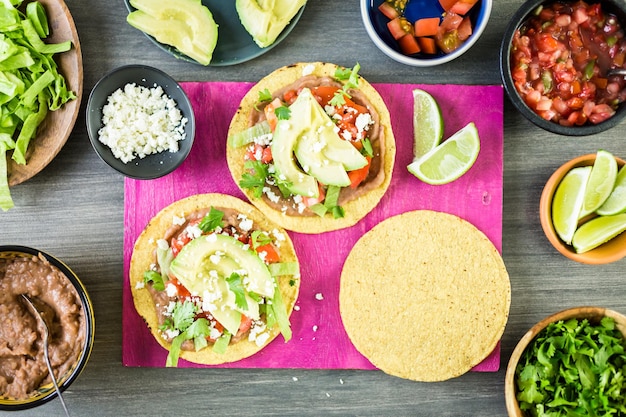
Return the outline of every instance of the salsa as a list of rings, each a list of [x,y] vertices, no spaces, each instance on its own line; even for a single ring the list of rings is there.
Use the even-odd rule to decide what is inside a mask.
[[[514,34],[511,51],[512,78],[516,89],[527,105],[542,118],[566,126],[571,126],[600,123],[613,116],[619,104],[626,99],[626,81],[623,76],[608,76],[609,69],[624,68],[626,53],[626,38],[616,16],[602,9],[601,4],[589,4],[583,1],[571,2],[559,2],[536,9],[535,13]]]

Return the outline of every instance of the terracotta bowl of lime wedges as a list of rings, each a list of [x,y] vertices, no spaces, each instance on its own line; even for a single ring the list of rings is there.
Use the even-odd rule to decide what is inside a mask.
[[[605,376],[620,374],[621,363],[626,357],[623,351],[626,335],[626,317],[619,312],[602,307],[582,306],[567,309],[553,314],[541,320],[526,332],[516,346],[509,360],[505,377],[505,398],[508,417],[520,417],[533,415],[529,411],[541,408],[549,415],[580,415],[576,411],[579,401],[588,405],[597,415],[609,415],[608,409],[622,403],[623,399],[620,393],[622,379]],[[585,390],[588,397],[602,397],[603,401],[584,401]],[[549,363],[544,359],[547,351],[551,352]],[[584,391],[578,388],[583,384],[587,385]],[[568,343],[556,342],[567,338]],[[561,372],[550,372],[550,368],[559,370]]]
[[[625,161],[606,150],[600,150],[595,154],[583,155],[573,159],[559,167],[548,180],[543,190],[540,200],[540,219],[543,230],[551,244],[562,254],[568,258],[586,264],[604,264],[617,261],[626,256],[626,174]]]

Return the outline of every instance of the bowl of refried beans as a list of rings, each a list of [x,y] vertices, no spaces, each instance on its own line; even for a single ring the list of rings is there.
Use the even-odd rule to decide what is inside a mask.
[[[94,337],[94,318],[92,304],[85,287],[71,269],[57,258],[39,250],[22,246],[0,246],[0,410],[22,410],[38,406],[51,400],[57,396],[45,362],[42,333],[37,321],[22,300],[22,294],[35,298],[46,308],[50,323],[50,334],[48,351],[53,371],[61,391],[67,389],[76,379],[85,367],[91,353]]]

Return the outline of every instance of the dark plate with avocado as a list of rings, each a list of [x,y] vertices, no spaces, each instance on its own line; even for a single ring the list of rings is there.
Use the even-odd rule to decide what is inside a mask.
[[[269,51],[287,37],[299,20],[304,10],[304,6],[302,7],[272,45],[261,49],[253,40],[252,36],[248,33],[239,20],[234,1],[212,0],[202,0],[202,4],[210,10],[215,21],[218,25],[218,38],[217,45],[213,53],[213,57],[209,66],[227,66],[239,64],[255,58]],[[146,34],[149,39],[161,49],[182,60],[195,63],[197,62],[183,54],[173,47],[159,42],[151,36]],[[124,0],[128,11],[132,13],[135,9],[128,0]]]

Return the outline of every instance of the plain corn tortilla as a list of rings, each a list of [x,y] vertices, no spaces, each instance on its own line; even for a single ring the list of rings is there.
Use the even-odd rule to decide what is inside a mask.
[[[342,271],[340,287],[340,311],[344,326],[356,349],[381,370],[392,375],[417,381],[441,381],[462,375],[481,362],[492,352],[502,335],[508,318],[511,291],[509,277],[502,259],[497,250],[487,237],[470,223],[450,214],[424,210],[410,212],[387,219],[373,228],[357,242],[347,258]]]

